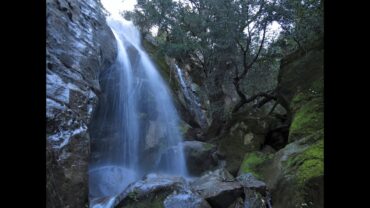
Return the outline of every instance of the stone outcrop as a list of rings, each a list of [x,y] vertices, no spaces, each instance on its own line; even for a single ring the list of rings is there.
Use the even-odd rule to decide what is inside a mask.
[[[192,191],[189,187],[186,181],[181,177],[163,175],[155,174],[149,174],[142,179],[132,184],[116,198],[114,199],[114,203],[118,208],[123,207],[127,208],[134,207],[143,207],[182,208],[211,208],[207,201],[198,194]]]
[[[187,166],[189,174],[194,175],[198,175],[198,176],[202,173],[208,170],[210,170],[216,167],[218,163],[217,153],[217,149],[216,145],[208,143],[197,141],[186,141],[181,144],[183,144],[185,159],[186,157]]]
[[[170,195],[165,199],[164,203],[164,207],[167,208],[211,208],[211,207],[207,201],[196,194],[190,192],[190,193],[177,193]]]
[[[117,52],[115,38],[109,27],[107,26],[100,1],[96,0],[79,1],[75,0],[47,0],[47,35],[46,46],[47,98],[46,102],[47,108],[47,127],[46,131],[47,143],[47,207],[86,207],[88,199],[88,165],[90,142],[88,126],[99,97],[99,73],[109,67],[115,59]]]
[[[264,180],[271,191],[273,204],[274,208],[313,207],[323,207],[324,150],[323,97],[323,51],[322,42],[316,42],[311,48],[306,51],[297,51],[282,60],[279,78],[278,93],[278,98],[289,110],[289,115],[291,122],[289,129],[288,144],[284,147],[275,153],[266,154],[261,152],[255,152],[246,154],[241,167],[239,173],[251,172],[257,177]]]
[[[235,180],[235,178],[225,169],[219,169],[205,174],[191,183],[192,190],[194,190],[209,202],[212,207],[219,208],[226,208],[230,206],[237,198],[242,196],[243,191],[243,187],[241,183]]]

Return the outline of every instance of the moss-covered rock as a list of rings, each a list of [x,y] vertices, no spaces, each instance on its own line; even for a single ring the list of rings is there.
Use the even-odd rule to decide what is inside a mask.
[[[289,142],[291,142],[309,135],[315,132],[324,128],[323,107],[323,101],[322,97],[318,97],[308,101],[299,108],[294,114],[293,120],[290,127],[289,134]]]
[[[256,178],[261,179],[263,178],[260,174],[259,168],[268,160],[272,158],[270,157],[273,155],[264,154],[266,153],[258,152],[257,151],[255,152],[247,153],[244,157],[243,161],[240,167],[240,169],[238,175],[241,175],[247,173],[252,173]]]
[[[285,57],[281,60],[281,64],[278,79],[278,86],[277,90],[278,94],[278,99],[284,107],[289,108],[291,102],[295,95],[300,91],[306,91],[312,87],[312,83],[323,78],[323,45],[320,41],[314,44],[306,51],[299,50]]]
[[[324,144],[323,139],[321,139],[301,153],[291,158],[286,162],[285,167],[287,171],[294,172],[298,185],[303,187],[305,184],[313,178],[323,176],[324,170],[324,162],[323,164],[324,156]]]
[[[243,136],[233,135],[229,135],[229,136],[222,138],[218,143],[220,153],[225,156],[226,164],[226,168],[231,174],[236,175],[239,169],[241,163],[246,152],[248,151],[248,147],[244,145]]]
[[[280,120],[276,118],[271,116],[267,116],[259,111],[254,112],[247,111],[234,114],[231,120],[225,128],[226,132],[217,142],[221,154],[225,155],[226,165],[226,169],[230,172],[235,175],[239,172],[240,166],[245,158],[246,153],[248,153],[260,150],[265,141],[266,136],[270,130],[277,126],[282,124]]]
[[[182,143],[183,145],[184,155],[186,159],[186,163],[188,170],[189,175],[199,176],[205,171],[213,169],[216,167],[218,162],[214,156],[216,152],[217,148],[216,145],[215,145],[208,143],[197,141],[186,141]]]
[[[281,68],[279,76],[278,93],[278,100],[288,109],[290,125],[289,130],[288,144],[283,148],[269,157],[260,153],[247,153],[239,171],[250,172],[260,179],[265,181],[272,194],[274,208],[318,207],[323,207],[323,188],[324,166],[324,105],[323,92],[324,88],[323,73],[323,50],[319,42],[307,51],[299,51],[292,54],[282,60]]]
[[[321,130],[311,135],[291,143],[274,154],[267,156],[259,152],[247,155],[241,167],[241,171],[244,170],[252,173],[261,180],[265,181],[269,189],[271,190],[274,208],[313,207],[322,207],[323,173],[323,131]]]

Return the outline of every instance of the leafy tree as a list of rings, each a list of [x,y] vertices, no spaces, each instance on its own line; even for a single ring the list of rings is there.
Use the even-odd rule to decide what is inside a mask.
[[[305,49],[307,45],[314,41],[323,37],[323,31],[324,33],[323,24],[323,0],[280,0],[279,5],[278,12],[280,13],[280,17],[279,21],[283,29],[284,33],[282,35],[284,36],[285,44],[292,40],[296,43],[296,47],[293,47],[293,49],[300,48]]]
[[[179,60],[193,59],[201,65],[204,76],[208,77],[214,70],[232,70],[234,75],[233,83],[241,101],[235,107],[233,111],[237,111],[245,104],[259,98],[264,98],[258,106],[262,105],[272,99],[276,100],[275,91],[261,92],[248,98],[241,88],[241,82],[261,58],[267,59],[282,53],[281,46],[290,44],[294,41],[299,47],[315,37],[321,37],[322,31],[322,1],[318,0],[232,0],[228,1],[206,0],[185,0],[181,1],[167,0],[139,0],[134,11],[125,13],[125,17],[134,21],[144,33],[148,33],[152,27],[158,27],[158,34],[157,39],[161,49],[166,54]],[[269,24],[277,20],[284,30],[277,43],[271,43],[269,48],[266,42],[270,42],[266,36]]]

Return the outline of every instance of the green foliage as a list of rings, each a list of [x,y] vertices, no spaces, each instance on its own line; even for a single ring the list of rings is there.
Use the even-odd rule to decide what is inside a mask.
[[[140,27],[142,32],[149,33],[151,28],[158,27],[158,34],[157,39],[162,50],[168,55],[180,60],[190,56],[196,59],[206,68],[210,68],[220,62],[231,62],[241,66],[245,56],[250,62],[258,51],[262,40],[262,32],[266,26],[275,21],[281,25],[284,32],[276,44],[272,44],[270,48],[262,48],[264,54],[278,54],[283,52],[284,48],[295,48],[297,44],[301,46],[312,40],[323,37],[323,0],[277,0],[271,1],[261,0],[239,1],[194,0],[188,1],[160,0],[138,0],[135,10],[124,14],[127,19],[131,19]]]
[[[281,0],[279,9],[278,11],[281,16],[280,22],[284,30],[284,42],[287,44],[294,42],[295,47],[299,47],[304,48],[309,44],[317,39],[322,38],[323,32],[323,0]],[[292,45],[289,46],[292,47]]]
[[[323,31],[323,3],[319,0],[304,0],[300,1],[292,0],[251,0],[247,1],[195,0],[178,1],[172,0],[138,0],[135,10],[124,14],[126,18],[131,20],[137,25],[145,35],[154,27],[158,28],[158,33],[156,37],[159,46],[158,48],[161,53],[175,59],[180,64],[191,64],[195,70],[200,68],[199,75],[207,81],[213,79],[217,70],[229,70],[227,77],[234,84],[240,98],[240,102],[260,91],[276,89],[276,82],[271,80],[276,80],[280,59],[298,46],[304,49],[306,45],[315,40],[322,37]],[[275,22],[282,26],[283,31],[276,40],[276,36],[272,38],[268,28]],[[256,76],[259,83],[266,83],[262,86],[252,84]]]
[[[257,52],[262,39],[261,33],[267,25],[276,19],[273,11],[276,5],[276,1],[252,0],[254,1],[225,1],[203,0],[182,1],[160,0],[140,0],[137,5],[135,11],[125,13],[125,17],[132,20],[141,28],[142,32],[147,33],[154,26],[158,27],[158,34],[157,39],[161,48],[166,54],[179,60],[185,59],[187,57],[194,57],[206,69],[211,69],[214,65],[231,62],[235,64],[241,64],[243,58],[253,58]]]

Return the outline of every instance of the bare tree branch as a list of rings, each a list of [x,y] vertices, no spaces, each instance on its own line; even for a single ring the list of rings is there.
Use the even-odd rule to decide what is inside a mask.
[[[255,95],[254,95],[247,99],[245,95],[240,91],[239,84],[238,85],[237,92],[240,97],[241,95],[241,102],[240,102],[234,107],[233,112],[234,113],[236,112],[245,104],[249,103],[261,97],[264,97],[264,99],[252,107],[257,107],[259,108],[263,106],[265,104],[272,100],[277,100],[276,91],[276,90],[269,91],[265,92],[261,92]]]

